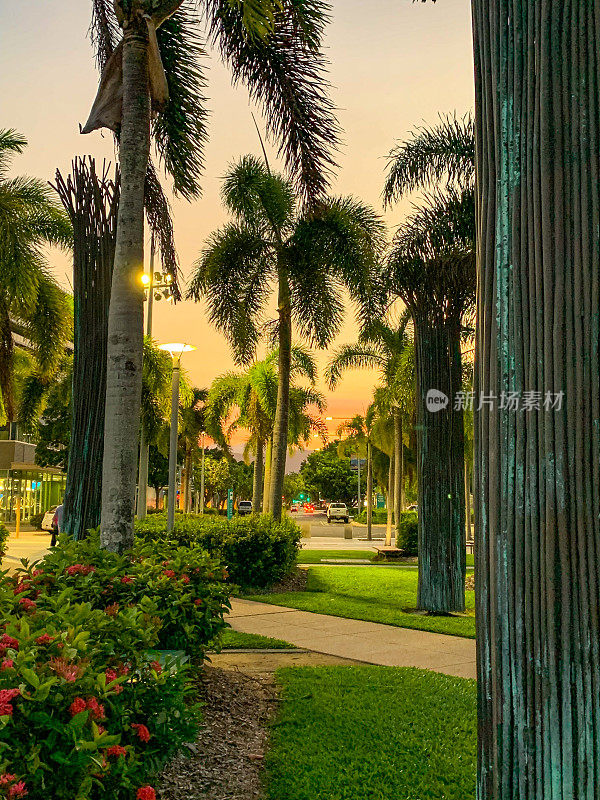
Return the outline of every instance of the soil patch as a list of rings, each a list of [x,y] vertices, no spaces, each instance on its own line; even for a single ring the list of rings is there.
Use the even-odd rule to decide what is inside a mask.
[[[226,669],[239,671],[246,674],[268,678],[278,667],[302,666],[345,665],[357,665],[363,662],[342,658],[332,655],[310,651],[288,652],[229,652],[224,651],[219,654],[211,654],[212,665]]]
[[[308,569],[297,567],[285,579],[268,589],[261,589],[259,594],[274,594],[292,592],[301,592],[306,590],[308,575]],[[258,592],[245,592],[248,594],[255,594]]]

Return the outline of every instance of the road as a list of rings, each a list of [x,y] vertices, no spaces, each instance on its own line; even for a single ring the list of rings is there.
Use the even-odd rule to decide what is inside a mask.
[[[308,522],[310,525],[311,537],[318,538],[344,539],[344,533],[345,525],[341,523],[334,523],[328,524],[325,512],[315,512],[314,514],[296,513],[289,515],[301,525]],[[352,526],[354,541],[366,538],[366,526],[353,523],[351,519],[350,523]],[[384,539],[386,529],[386,525],[372,525],[372,534],[374,539]]]

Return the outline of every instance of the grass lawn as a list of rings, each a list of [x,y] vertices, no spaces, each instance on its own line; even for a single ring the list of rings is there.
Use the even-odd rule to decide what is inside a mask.
[[[295,649],[295,646],[282,640],[270,638],[262,635],[239,632],[228,628],[224,630],[221,636],[222,649]]]
[[[322,559],[367,559],[371,560],[376,557],[376,552],[357,550],[303,550],[298,553],[298,564],[316,564],[320,563]]]
[[[302,592],[290,592],[278,594],[252,595],[248,599],[320,613],[349,618],[389,624],[397,626],[466,637],[475,639],[474,591],[466,592],[467,616],[429,616],[410,612],[416,606],[418,570],[405,567],[383,566],[377,568],[345,566],[315,566],[308,569],[307,590]]]
[[[275,675],[283,688],[283,702],[273,726],[266,761],[267,796],[272,800],[474,800],[476,769],[476,682],[422,670],[385,667],[280,668]]]

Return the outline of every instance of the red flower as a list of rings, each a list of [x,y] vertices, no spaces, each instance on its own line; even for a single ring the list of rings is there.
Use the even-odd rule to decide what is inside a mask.
[[[76,697],[70,706],[69,709],[71,716],[75,716],[77,714],[81,713],[87,709],[87,705],[85,700],[80,697]]]
[[[9,703],[0,703],[0,717],[3,716],[12,716],[13,714],[13,708],[11,704]]]
[[[187,574],[183,574],[181,577],[183,581],[185,584],[189,584],[190,580],[189,576]]]
[[[41,645],[46,645],[51,643],[54,641],[54,637],[53,637],[46,633],[44,633],[35,639],[36,644]]]
[[[119,608],[119,604],[115,602],[105,608],[105,612],[108,616],[113,617],[114,617],[118,614]]]
[[[136,795],[136,800],[156,800],[156,796],[155,791],[150,785],[146,785],[139,788]]]
[[[196,600],[195,598],[194,604],[197,606],[199,606],[203,604],[203,600],[199,598],[197,598]]]
[[[13,659],[9,659],[7,658],[2,661],[2,663],[0,666],[0,670],[5,670],[14,668],[14,663]]]
[[[121,584],[129,584],[134,582],[133,578],[132,578],[129,576],[123,576],[121,579]]]
[[[158,674],[160,674],[161,673],[163,669],[161,664],[157,661],[152,661],[150,664],[151,668]]]
[[[75,564],[66,568],[66,573],[71,576],[76,574],[87,575],[95,571],[95,567],[91,565]]]
[[[19,605],[27,611],[31,611],[36,610],[37,606],[35,602],[28,598],[24,597],[19,599]]]
[[[116,758],[127,755],[127,751],[126,748],[120,745],[113,745],[107,749],[107,753],[109,757],[113,756]]]
[[[224,580],[228,578],[229,576],[229,574],[227,570],[225,569],[223,569],[222,574],[222,576]]]
[[[16,775],[7,773],[0,774],[0,786],[6,786],[12,783],[16,780]]]
[[[84,667],[80,664],[73,663],[64,658],[63,657],[50,659],[49,668],[68,682],[74,682],[76,679],[80,678],[84,671]]]
[[[173,570],[169,569],[163,571],[163,575],[167,576],[165,577],[173,578],[175,577],[175,573]]]
[[[19,648],[19,641],[12,637],[7,634],[3,634],[0,640],[0,654],[4,654],[7,648],[18,650]]]
[[[116,670],[112,669],[106,669],[105,674],[106,683],[108,684],[117,679],[119,675]],[[123,687],[119,684],[118,684],[113,687],[113,691],[117,694],[121,693],[123,691]]]
[[[17,783],[13,784],[8,791],[8,795],[7,795],[10,800],[17,800],[26,797],[28,793],[25,783],[22,780]]]
[[[105,712],[103,704],[99,704],[96,698],[89,698],[87,701],[87,708],[90,709],[92,716],[95,720],[100,720],[105,718]]]
[[[132,723],[131,728],[136,731],[138,738],[143,742],[147,742],[151,739],[151,735],[147,727],[143,724]]]
[[[0,703],[10,703],[15,698],[21,695],[21,690],[18,688],[14,688],[12,689],[4,689],[0,690]]]
[[[16,595],[28,590],[29,586],[27,582],[21,581],[23,582],[19,582],[13,591],[13,594]]]

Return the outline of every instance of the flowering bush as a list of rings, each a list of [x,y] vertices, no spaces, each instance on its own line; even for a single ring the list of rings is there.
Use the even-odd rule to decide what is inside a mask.
[[[300,544],[301,532],[296,523],[287,516],[277,523],[270,515],[256,515],[228,520],[214,516],[182,515],[176,516],[174,528],[171,534],[166,534],[166,517],[157,514],[136,523],[136,534],[140,540],[157,543],[171,542],[179,546],[196,546],[218,558],[226,565],[231,581],[244,587],[267,587],[287,576],[295,565]]]
[[[25,603],[34,602],[43,606],[49,598],[67,591],[74,602],[89,602],[93,608],[102,610],[108,617],[131,605],[138,606],[151,599],[155,615],[160,619],[158,646],[163,649],[182,649],[200,659],[206,647],[225,625],[224,614],[229,606],[230,588],[224,584],[227,574],[218,562],[198,546],[182,547],[166,542],[158,543],[140,542],[132,554],[121,556],[101,549],[98,534],[92,534],[88,540],[77,542],[62,536],[58,547],[45,557],[40,569],[28,568],[17,572],[15,590]]]
[[[47,800],[113,798],[121,800],[152,796],[147,780],[182,743],[194,737],[198,719],[198,709],[186,702],[188,670],[151,662],[145,652],[158,643],[161,622],[152,600],[124,607],[112,614],[75,601],[69,587],[54,595],[43,592],[44,572],[15,582],[5,577],[0,581],[0,608],[3,620],[0,641],[0,797]],[[23,592],[37,593],[33,605],[21,603]]]

